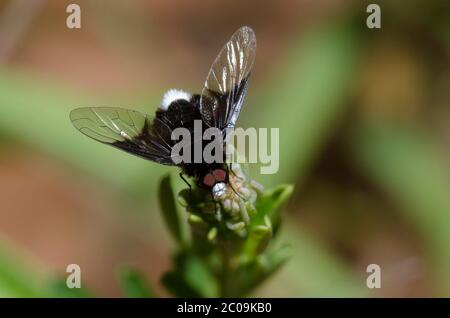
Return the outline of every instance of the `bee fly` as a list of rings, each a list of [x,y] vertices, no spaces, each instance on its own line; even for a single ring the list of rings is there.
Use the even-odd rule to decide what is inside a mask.
[[[174,130],[183,126],[193,133],[195,120],[201,121],[203,129],[214,127],[222,131],[225,139],[225,130],[235,127],[239,116],[253,67],[256,51],[256,40],[254,32],[251,28],[245,26],[236,31],[217,56],[210,69],[201,94],[191,94],[182,90],[172,89],[165,93],[153,119],[146,115],[133,110],[109,107],[77,108],[70,113],[70,119],[77,130],[91,138],[151,161],[166,165],[175,165],[180,167],[182,171],[181,176],[186,175],[194,179],[199,187],[210,191],[214,199],[221,202],[231,210],[237,210],[235,203],[226,201],[225,197],[230,183],[230,174],[234,174],[225,161],[225,153],[222,162],[205,163],[187,162],[175,163],[172,153],[175,142],[171,137]]]

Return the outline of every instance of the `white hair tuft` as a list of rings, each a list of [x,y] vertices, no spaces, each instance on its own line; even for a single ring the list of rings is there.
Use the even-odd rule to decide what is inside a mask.
[[[177,89],[170,89],[164,94],[161,102],[160,107],[163,110],[167,110],[170,105],[173,101],[181,99],[183,100],[190,101],[192,95],[189,93],[185,91]]]

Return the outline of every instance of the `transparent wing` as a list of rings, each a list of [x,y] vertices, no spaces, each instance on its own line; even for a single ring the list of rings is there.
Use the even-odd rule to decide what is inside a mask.
[[[156,118],[152,122],[148,116],[136,111],[112,107],[75,108],[70,114],[70,118],[72,123],[80,132],[89,137],[102,143],[107,144],[143,158],[163,164],[170,165],[174,164],[171,157],[171,148],[172,150],[171,135],[172,131],[167,124]]]
[[[234,127],[239,116],[253,66],[256,53],[256,38],[252,29],[248,27],[244,26],[234,33],[230,40],[226,43],[214,62],[210,70],[205,83],[200,100],[200,110],[204,121],[211,127],[215,127],[222,129],[230,127]]]

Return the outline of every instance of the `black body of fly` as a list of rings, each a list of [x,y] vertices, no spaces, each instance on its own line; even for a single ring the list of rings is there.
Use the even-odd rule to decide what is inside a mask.
[[[225,152],[221,162],[205,163],[189,163],[183,162],[176,164],[171,156],[171,152],[176,142],[171,138],[173,130],[180,127],[187,128],[194,136],[194,120],[202,120],[202,132],[209,127],[214,127],[220,129],[224,138],[226,128],[234,128],[239,116],[250,77],[256,53],[256,39],[253,30],[248,27],[243,27],[236,31],[223,48],[213,63],[207,77],[201,94],[192,94],[179,90],[169,90],[164,96],[160,106],[153,118],[137,111],[114,107],[95,107],[79,108],[72,111],[70,117],[73,124],[79,131],[91,138],[151,161],[166,165],[175,165],[181,167],[182,173],[195,179],[198,186],[213,191],[223,191],[224,186],[228,184],[230,171],[225,161]],[[194,147],[194,141],[191,136],[191,146]]]

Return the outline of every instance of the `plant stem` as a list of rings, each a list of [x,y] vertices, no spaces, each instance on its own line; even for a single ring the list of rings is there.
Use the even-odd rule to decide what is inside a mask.
[[[221,271],[219,279],[220,285],[220,297],[229,297],[233,296],[232,285],[232,279],[231,275],[232,269],[230,265],[232,255],[230,246],[230,242],[222,239],[220,246],[221,255],[222,263]]]

